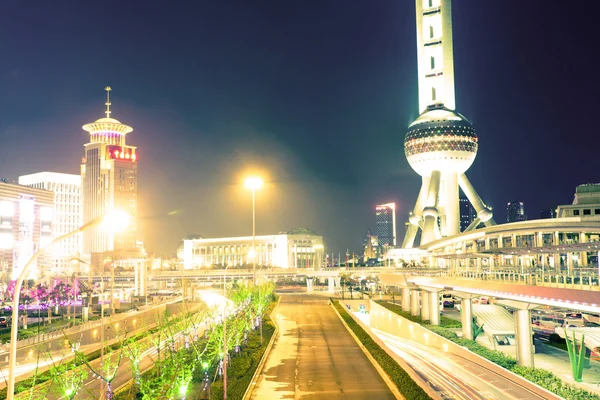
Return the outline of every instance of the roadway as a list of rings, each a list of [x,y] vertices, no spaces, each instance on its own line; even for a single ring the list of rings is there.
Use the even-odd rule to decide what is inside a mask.
[[[395,398],[381,377],[346,329],[324,296],[304,294],[282,294],[280,303],[273,312],[280,330],[279,338],[275,342],[257,382],[251,398],[259,400],[288,398],[313,400],[326,399],[391,399]]]
[[[376,335],[388,348],[400,357],[428,383],[444,399],[471,400],[481,400],[546,399],[532,392],[509,379],[498,374],[476,363],[449,352],[441,352],[435,348],[431,348],[409,340],[403,339],[376,329],[370,329],[372,334]],[[369,326],[369,315],[355,311],[354,315],[360,319],[365,325]]]

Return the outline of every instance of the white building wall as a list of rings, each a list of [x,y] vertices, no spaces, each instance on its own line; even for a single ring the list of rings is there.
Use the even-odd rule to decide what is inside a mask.
[[[52,191],[54,194],[54,207],[52,229],[52,238],[59,237],[78,229],[81,223],[81,216],[80,209],[81,205],[80,198],[81,176],[79,175],[49,172],[41,172],[28,175],[20,176],[18,180],[21,185]],[[49,267],[56,272],[72,273],[77,264],[73,264],[68,261],[72,258],[79,257],[81,252],[80,244],[81,240],[80,235],[76,235],[59,242],[52,247],[51,264]]]

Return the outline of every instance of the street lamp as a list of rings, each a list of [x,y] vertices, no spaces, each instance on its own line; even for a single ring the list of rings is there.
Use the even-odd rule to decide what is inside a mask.
[[[24,280],[29,269],[34,263],[39,255],[55,244],[61,241],[94,227],[101,226],[105,229],[117,230],[122,229],[126,226],[129,220],[129,215],[122,211],[114,210],[91,220],[77,229],[54,239],[47,245],[37,250],[26,263],[19,275],[15,283],[15,290],[13,295],[12,314],[12,321],[18,321],[18,306],[20,298],[20,291]],[[7,400],[14,400],[15,374],[17,343],[18,323],[13,323],[11,327],[9,362],[9,375],[7,385]]]
[[[252,191],[252,210],[253,232],[252,252],[253,266],[253,280],[256,284],[256,247],[255,243],[256,229],[255,198],[255,192],[263,186],[263,180],[259,177],[248,177],[245,181],[245,186]]]

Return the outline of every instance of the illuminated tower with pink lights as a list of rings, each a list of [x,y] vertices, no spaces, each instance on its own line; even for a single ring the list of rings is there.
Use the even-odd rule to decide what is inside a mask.
[[[126,144],[126,135],[134,130],[131,126],[126,125],[111,117],[110,87],[106,87],[107,96],[106,105],[106,117],[84,125],[82,129],[90,133],[90,142],[84,145],[84,156],[82,160],[81,169],[82,224],[87,222],[103,214],[112,209],[120,209],[130,214],[131,220],[126,230],[114,234],[107,229],[98,228],[89,230],[83,233],[82,247],[83,255],[91,260],[94,265],[98,265],[99,257],[126,258],[134,257],[138,251],[137,244],[136,224],[137,208],[137,174],[138,160],[135,147]]]

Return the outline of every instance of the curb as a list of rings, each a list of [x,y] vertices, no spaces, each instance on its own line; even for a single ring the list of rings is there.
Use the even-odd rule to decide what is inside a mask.
[[[279,327],[275,318],[273,318],[273,314],[275,310],[279,304],[281,297],[279,294],[276,305],[273,309],[269,316],[275,327],[275,331],[274,331],[262,357],[242,398],[242,400],[248,400],[250,399],[257,382],[262,372],[264,366],[276,339],[279,335]]]
[[[378,363],[369,352],[347,324],[333,304],[334,303],[330,301],[331,306],[342,323],[347,330],[353,338],[359,347],[367,357],[371,363],[375,368],[386,384],[396,399],[401,400],[408,400],[401,394],[396,386],[389,376]]]

